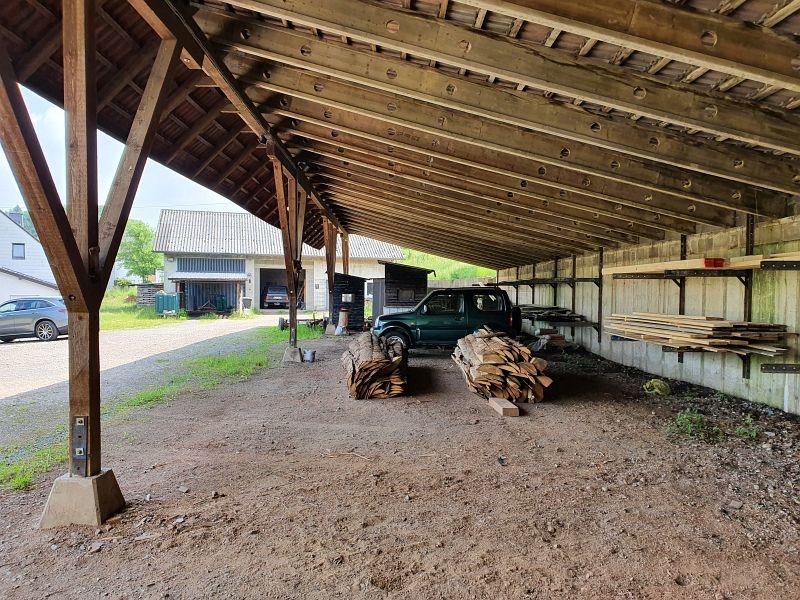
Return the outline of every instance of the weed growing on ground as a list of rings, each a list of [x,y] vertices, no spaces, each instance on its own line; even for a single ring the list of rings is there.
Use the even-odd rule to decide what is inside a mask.
[[[704,415],[697,410],[689,408],[681,411],[677,414],[673,422],[669,424],[666,428],[667,433],[676,433],[686,435],[694,439],[709,443],[715,443],[722,435],[723,431]]]
[[[0,486],[10,489],[20,491],[28,489],[37,475],[46,473],[52,468],[67,461],[69,457],[67,440],[62,440],[35,450],[31,447],[31,453],[13,462],[0,464]]]
[[[761,430],[759,426],[755,424],[753,417],[750,415],[746,415],[741,424],[737,426],[734,432],[737,436],[747,439],[754,440],[759,437]]]

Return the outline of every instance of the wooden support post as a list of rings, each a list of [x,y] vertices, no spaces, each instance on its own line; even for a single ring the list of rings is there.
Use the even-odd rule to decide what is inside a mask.
[[[350,259],[349,244],[349,236],[346,232],[342,232],[342,250],[343,268],[343,272],[345,275],[349,275],[349,263]]]
[[[128,139],[128,143],[106,206],[101,226],[98,214],[96,116],[97,108],[95,32],[97,3],[92,0],[72,0],[64,3],[62,27],[67,151],[67,187],[66,210],[62,204],[17,84],[17,77],[5,48],[0,48],[0,140],[29,211],[68,310],[69,344],[69,402],[70,462],[68,475],[57,479],[40,522],[42,527],[76,524],[98,524],[124,507],[124,500],[112,472],[101,470],[99,309],[124,230],[131,204],[159,119],[161,100],[177,56],[176,43],[171,39],[162,44]]]
[[[87,0],[77,0],[64,4],[62,25],[64,72],[68,74],[64,82],[64,108],[66,116],[67,160],[67,214],[83,264],[83,268],[91,284],[95,282],[99,274],[99,240],[98,217],[97,164],[95,14],[94,3]],[[71,475],[90,476],[99,474],[101,467],[99,347],[99,307],[102,291],[98,294],[97,289],[89,289],[85,299],[87,311],[69,313],[70,425]]]
[[[268,143],[268,153],[273,164],[274,179],[277,199],[278,211],[282,234],[289,301],[289,347],[293,349],[297,348],[297,312],[300,282],[302,278],[302,252],[304,223],[306,210],[307,195],[304,190],[298,191],[297,181],[291,174],[286,173],[280,160],[276,157],[273,147]]]
[[[327,275],[327,281],[329,322],[333,322],[334,284],[334,278],[336,262],[337,231],[335,225],[325,218],[324,223],[324,237]]]

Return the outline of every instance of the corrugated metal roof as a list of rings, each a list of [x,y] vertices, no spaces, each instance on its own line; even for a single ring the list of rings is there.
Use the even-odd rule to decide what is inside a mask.
[[[154,245],[154,251],[172,254],[231,255],[240,256],[283,256],[283,248],[280,230],[248,213],[236,213],[178,210],[166,209],[161,212]],[[389,260],[399,260],[403,258],[401,247],[353,234],[349,236],[350,258],[359,258]],[[304,244],[303,256],[324,256],[324,250],[317,250]],[[337,247],[337,254],[341,254],[341,241]]]
[[[229,273],[201,272],[197,273],[193,272],[176,272],[168,277],[170,280],[177,281],[245,281],[247,277],[245,274],[239,273]]]

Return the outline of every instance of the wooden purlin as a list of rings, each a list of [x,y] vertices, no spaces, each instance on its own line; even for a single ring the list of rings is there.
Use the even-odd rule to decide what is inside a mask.
[[[606,0],[566,3],[559,0],[463,0],[464,4],[522,19],[635,50],[783,88],[800,93],[800,82],[793,64],[800,51],[800,45],[791,37],[774,32],[765,27],[751,27],[744,23],[713,14],[687,10],[661,3],[643,0]],[[768,26],[771,22],[766,19],[760,23]]]
[[[711,172],[738,181],[758,180],[758,185],[772,187],[778,182],[783,191],[797,192],[797,169],[781,160],[768,161],[765,156],[746,151],[735,161],[706,143],[694,148],[658,130],[642,129],[631,122],[625,128],[610,120],[527,94],[519,94],[474,80],[445,75],[441,72],[379,54],[372,55],[311,37],[303,33],[246,21],[250,36],[247,40],[235,39],[229,34],[231,27],[244,26],[236,16],[200,12],[197,18],[217,42],[253,58],[291,65],[322,76],[331,77],[388,93],[394,93],[449,109],[469,113],[475,129],[475,116],[571,139],[555,141],[548,137],[526,135],[528,152],[551,164],[597,172],[602,170],[617,179],[634,177],[625,168],[610,169],[611,160],[626,163],[617,155],[609,155],[607,159],[586,164],[580,162],[581,150],[587,144],[601,148],[599,155],[605,157],[608,149],[701,172],[694,176],[694,188],[704,181],[703,164],[716,165]],[[636,176],[645,184],[667,187],[663,175],[645,170]],[[723,201],[729,200],[736,187],[720,182],[722,189],[716,194],[712,185],[706,183],[707,194]],[[325,78],[304,83],[304,90],[312,97],[324,92]],[[409,119],[423,118],[424,110],[417,116],[416,105],[403,111],[404,104],[393,101],[397,108],[392,114],[397,117],[407,114]],[[444,123],[438,124],[439,113],[426,124],[447,133],[454,121],[448,114]],[[568,128],[571,123],[581,123],[580,136],[553,127],[560,123]],[[299,46],[309,49],[307,54],[296,56],[287,49]],[[680,177],[674,191],[680,194],[691,194],[694,190],[682,187]],[[755,165],[769,169],[775,178],[761,176]],[[391,79],[375,76],[388,72],[397,73]],[[780,123],[781,131],[787,131],[787,123]],[[569,152],[569,156],[561,156],[565,147]],[[322,92],[317,93],[313,88],[323,86]],[[635,146],[629,146],[633,140],[640,140]],[[372,110],[380,110],[376,102]],[[383,102],[384,112],[389,103]]]
[[[604,106],[731,138],[785,152],[800,153],[797,139],[785,126],[795,120],[788,112],[763,113],[722,98],[711,98],[692,89],[678,89],[628,70],[597,65],[589,70],[579,61],[547,47],[530,48],[510,39],[501,40],[474,30],[470,31],[446,21],[434,21],[409,12],[393,10],[374,4],[363,4],[357,14],[347,8],[347,0],[328,0],[323,3],[309,3],[302,0],[236,0],[230,4],[259,13],[285,19],[293,23],[317,28],[384,48],[407,53],[543,90],[592,101]],[[395,25],[389,29],[385,26],[389,21]],[[712,104],[714,111],[706,110]]]

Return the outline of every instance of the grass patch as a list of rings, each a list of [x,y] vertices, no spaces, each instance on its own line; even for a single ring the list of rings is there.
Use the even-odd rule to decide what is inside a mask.
[[[747,439],[754,440],[758,438],[761,432],[761,430],[759,426],[755,424],[753,417],[751,415],[747,415],[737,427],[735,428],[734,433],[739,437]]]
[[[14,490],[27,490],[32,484],[35,477],[46,473],[53,467],[64,463],[69,459],[68,444],[67,440],[61,440],[37,449],[30,448],[30,453],[17,460],[10,463],[0,464],[0,486]]]
[[[107,291],[100,309],[100,330],[116,330],[142,328],[171,324],[178,320],[186,320],[186,314],[165,318],[155,313],[154,307],[136,307],[135,300],[131,301],[131,297],[135,297],[135,288],[115,288]]]
[[[669,424],[666,428],[667,433],[674,433],[686,435],[694,439],[709,443],[713,443],[719,439],[722,435],[722,430],[704,415],[695,409],[686,409],[679,412],[676,416],[674,422]]]
[[[104,405],[101,410],[103,421],[135,409],[148,408],[164,403],[186,392],[214,389],[226,381],[245,380],[261,370],[273,366],[273,355],[278,346],[288,342],[289,330],[282,331],[274,326],[254,329],[244,341],[250,345],[244,350],[237,349],[222,354],[191,359],[176,367],[177,375],[166,384],[140,391],[117,402]],[[44,474],[54,467],[64,463],[69,459],[68,443],[65,426],[60,426],[47,437],[60,437],[44,446],[19,449],[4,448],[4,454],[20,454],[20,458],[0,463],[0,487],[16,490],[26,490],[31,486],[36,476]],[[321,328],[298,327],[298,340],[316,339],[323,335]]]

